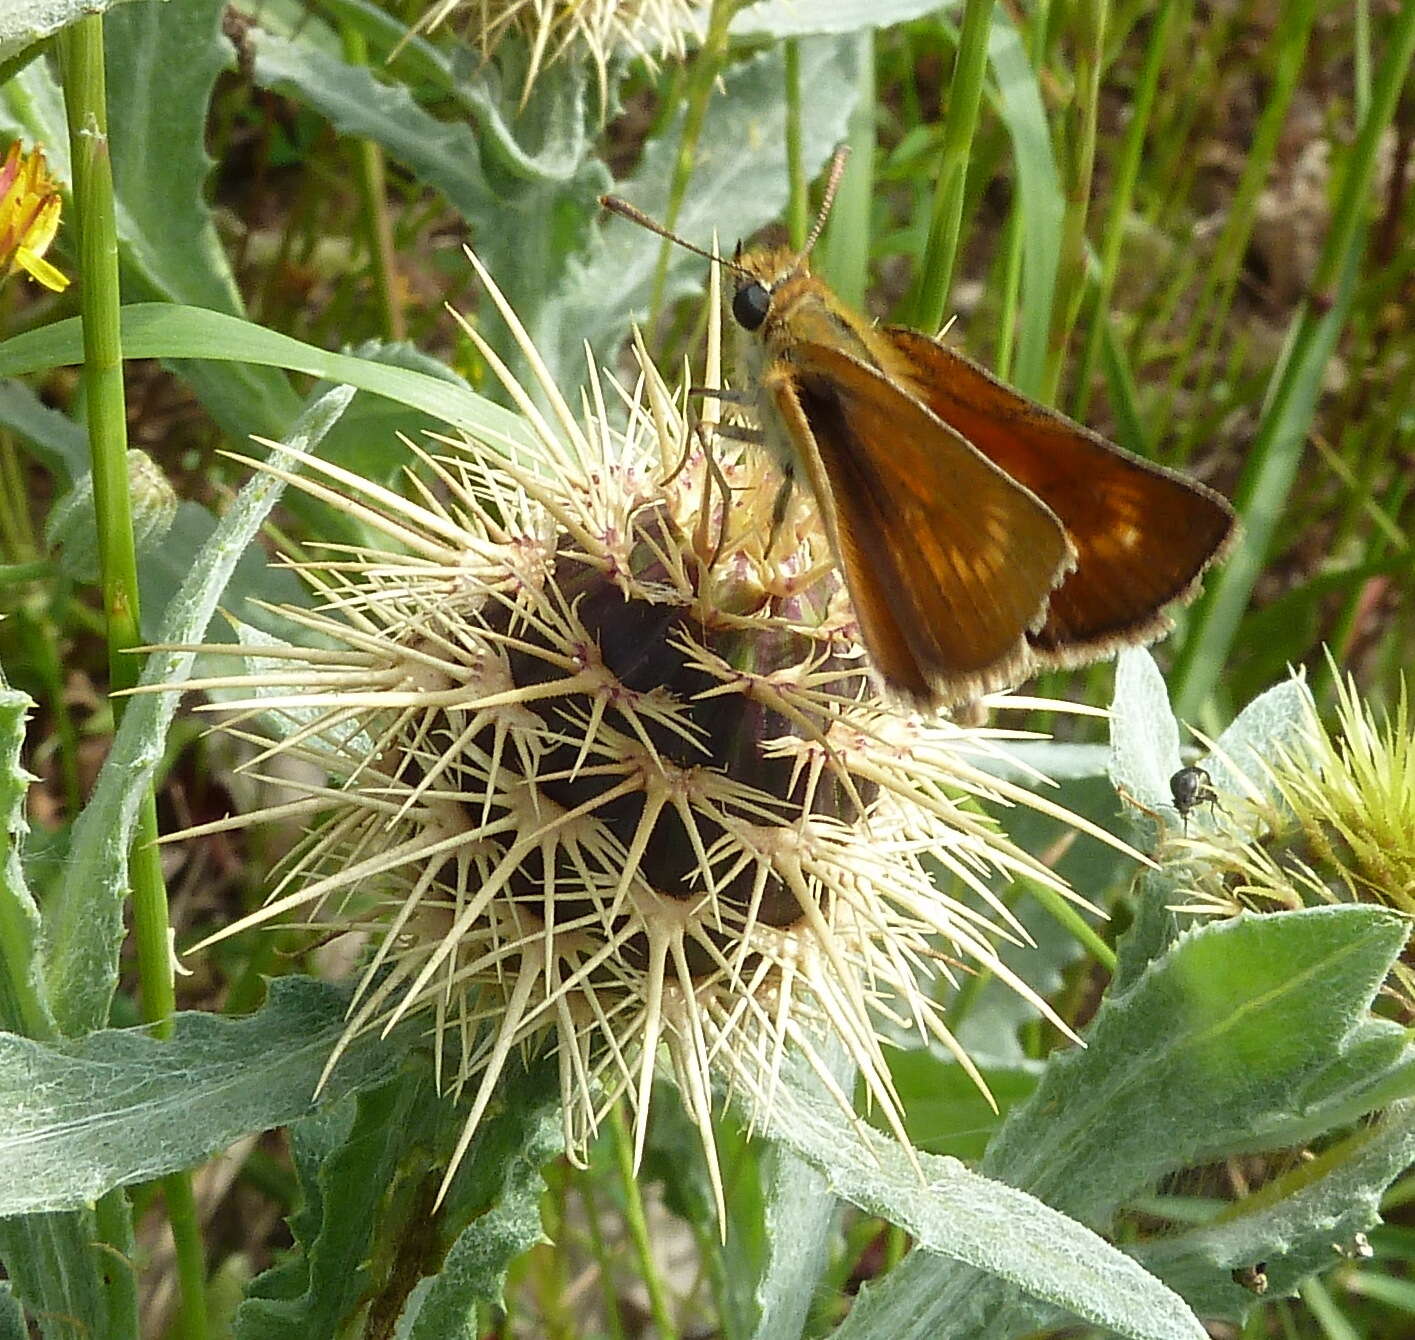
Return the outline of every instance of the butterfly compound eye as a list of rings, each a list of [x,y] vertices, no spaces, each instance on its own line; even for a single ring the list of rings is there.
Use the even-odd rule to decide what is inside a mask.
[[[748,331],[755,331],[761,326],[767,315],[770,308],[771,299],[769,291],[760,282],[752,280],[737,290],[733,298],[732,307],[733,315],[738,324]]]

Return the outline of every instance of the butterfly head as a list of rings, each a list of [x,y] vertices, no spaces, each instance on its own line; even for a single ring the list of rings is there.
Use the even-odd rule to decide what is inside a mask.
[[[786,246],[772,246],[756,248],[744,252],[739,243],[730,267],[735,279],[735,289],[731,305],[734,321],[748,333],[759,331],[774,311],[781,312],[786,289],[798,281],[809,280],[810,274],[806,256]]]

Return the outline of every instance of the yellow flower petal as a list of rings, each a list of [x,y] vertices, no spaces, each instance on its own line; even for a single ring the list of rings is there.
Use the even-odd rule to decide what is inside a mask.
[[[43,257],[57,233],[62,203],[59,184],[50,174],[40,145],[25,154],[18,141],[12,143],[0,168],[0,276],[7,277],[20,269],[56,293],[67,287],[69,279]]]
[[[16,251],[15,265],[43,286],[55,292],[63,292],[69,285],[70,279],[54,265],[24,246]]]

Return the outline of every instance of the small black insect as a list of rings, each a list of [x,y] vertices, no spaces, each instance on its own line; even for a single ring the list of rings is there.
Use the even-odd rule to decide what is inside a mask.
[[[1182,819],[1186,834],[1188,816],[1193,809],[1202,804],[1209,804],[1212,810],[1219,808],[1219,797],[1206,770],[1197,766],[1187,766],[1174,773],[1169,782],[1174,807]]]

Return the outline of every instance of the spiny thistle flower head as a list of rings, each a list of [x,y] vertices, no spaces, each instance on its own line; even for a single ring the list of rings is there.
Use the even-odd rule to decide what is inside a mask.
[[[633,390],[596,375],[578,416],[560,396],[508,305],[477,266],[539,380],[545,417],[472,328],[467,332],[516,397],[529,440],[473,439],[406,445],[413,462],[401,494],[312,456],[288,482],[360,520],[380,541],[295,565],[319,597],[315,610],[285,610],[319,646],[210,647],[248,660],[241,671],[194,684],[224,694],[225,731],[262,742],[253,771],[274,754],[308,759],[330,778],[277,812],[307,823],[266,905],[232,930],[290,913],[320,932],[362,931],[370,945],[340,1050],[358,1035],[416,1018],[436,1040],[442,1086],[471,1099],[456,1165],[513,1053],[555,1049],[569,1150],[581,1153],[613,1103],[628,1100],[641,1153],[656,1061],[665,1055],[717,1176],[712,1126],[714,1084],[736,1095],[755,1119],[770,1109],[785,1049],[800,1048],[824,1078],[822,1035],[838,1038],[890,1125],[904,1132],[881,1043],[901,1029],[941,1045],[977,1074],[945,1023],[934,988],[971,963],[1045,1007],[998,955],[996,940],[1025,938],[987,880],[1025,878],[1070,895],[1063,881],[1007,840],[976,799],[1066,812],[985,768],[1010,732],[924,722],[877,698],[815,508],[798,496],[774,538],[769,523],[776,486],[762,452],[710,456],[641,348]],[[980,899],[984,910],[940,891],[938,880]],[[259,822],[258,812],[190,832]]]
[[[471,44],[490,59],[508,36],[515,33],[525,40],[528,52],[522,95],[526,96],[540,73],[559,60],[589,59],[597,72],[602,105],[606,102],[608,62],[617,54],[643,59],[651,68],[664,59],[684,59],[689,42],[700,40],[709,6],[706,0],[437,0],[416,26],[426,32],[451,19],[464,18],[466,35]]]
[[[1184,842],[1200,877],[1202,910],[1237,910],[1244,906],[1268,910],[1334,902],[1373,901],[1415,915],[1415,745],[1403,682],[1393,715],[1381,721],[1362,699],[1353,678],[1337,676],[1337,731],[1329,733],[1312,709],[1295,744],[1274,747],[1269,757],[1259,759],[1263,785],[1229,803],[1233,818],[1209,836]],[[1415,979],[1402,964],[1396,969],[1405,997],[1415,1003]]]
[[[0,169],[0,277],[7,278],[21,269],[45,287],[57,292],[63,291],[69,283],[68,278],[44,257],[58,230],[62,199],[59,184],[50,173],[42,147],[37,145],[26,153],[17,140],[11,144]]]

